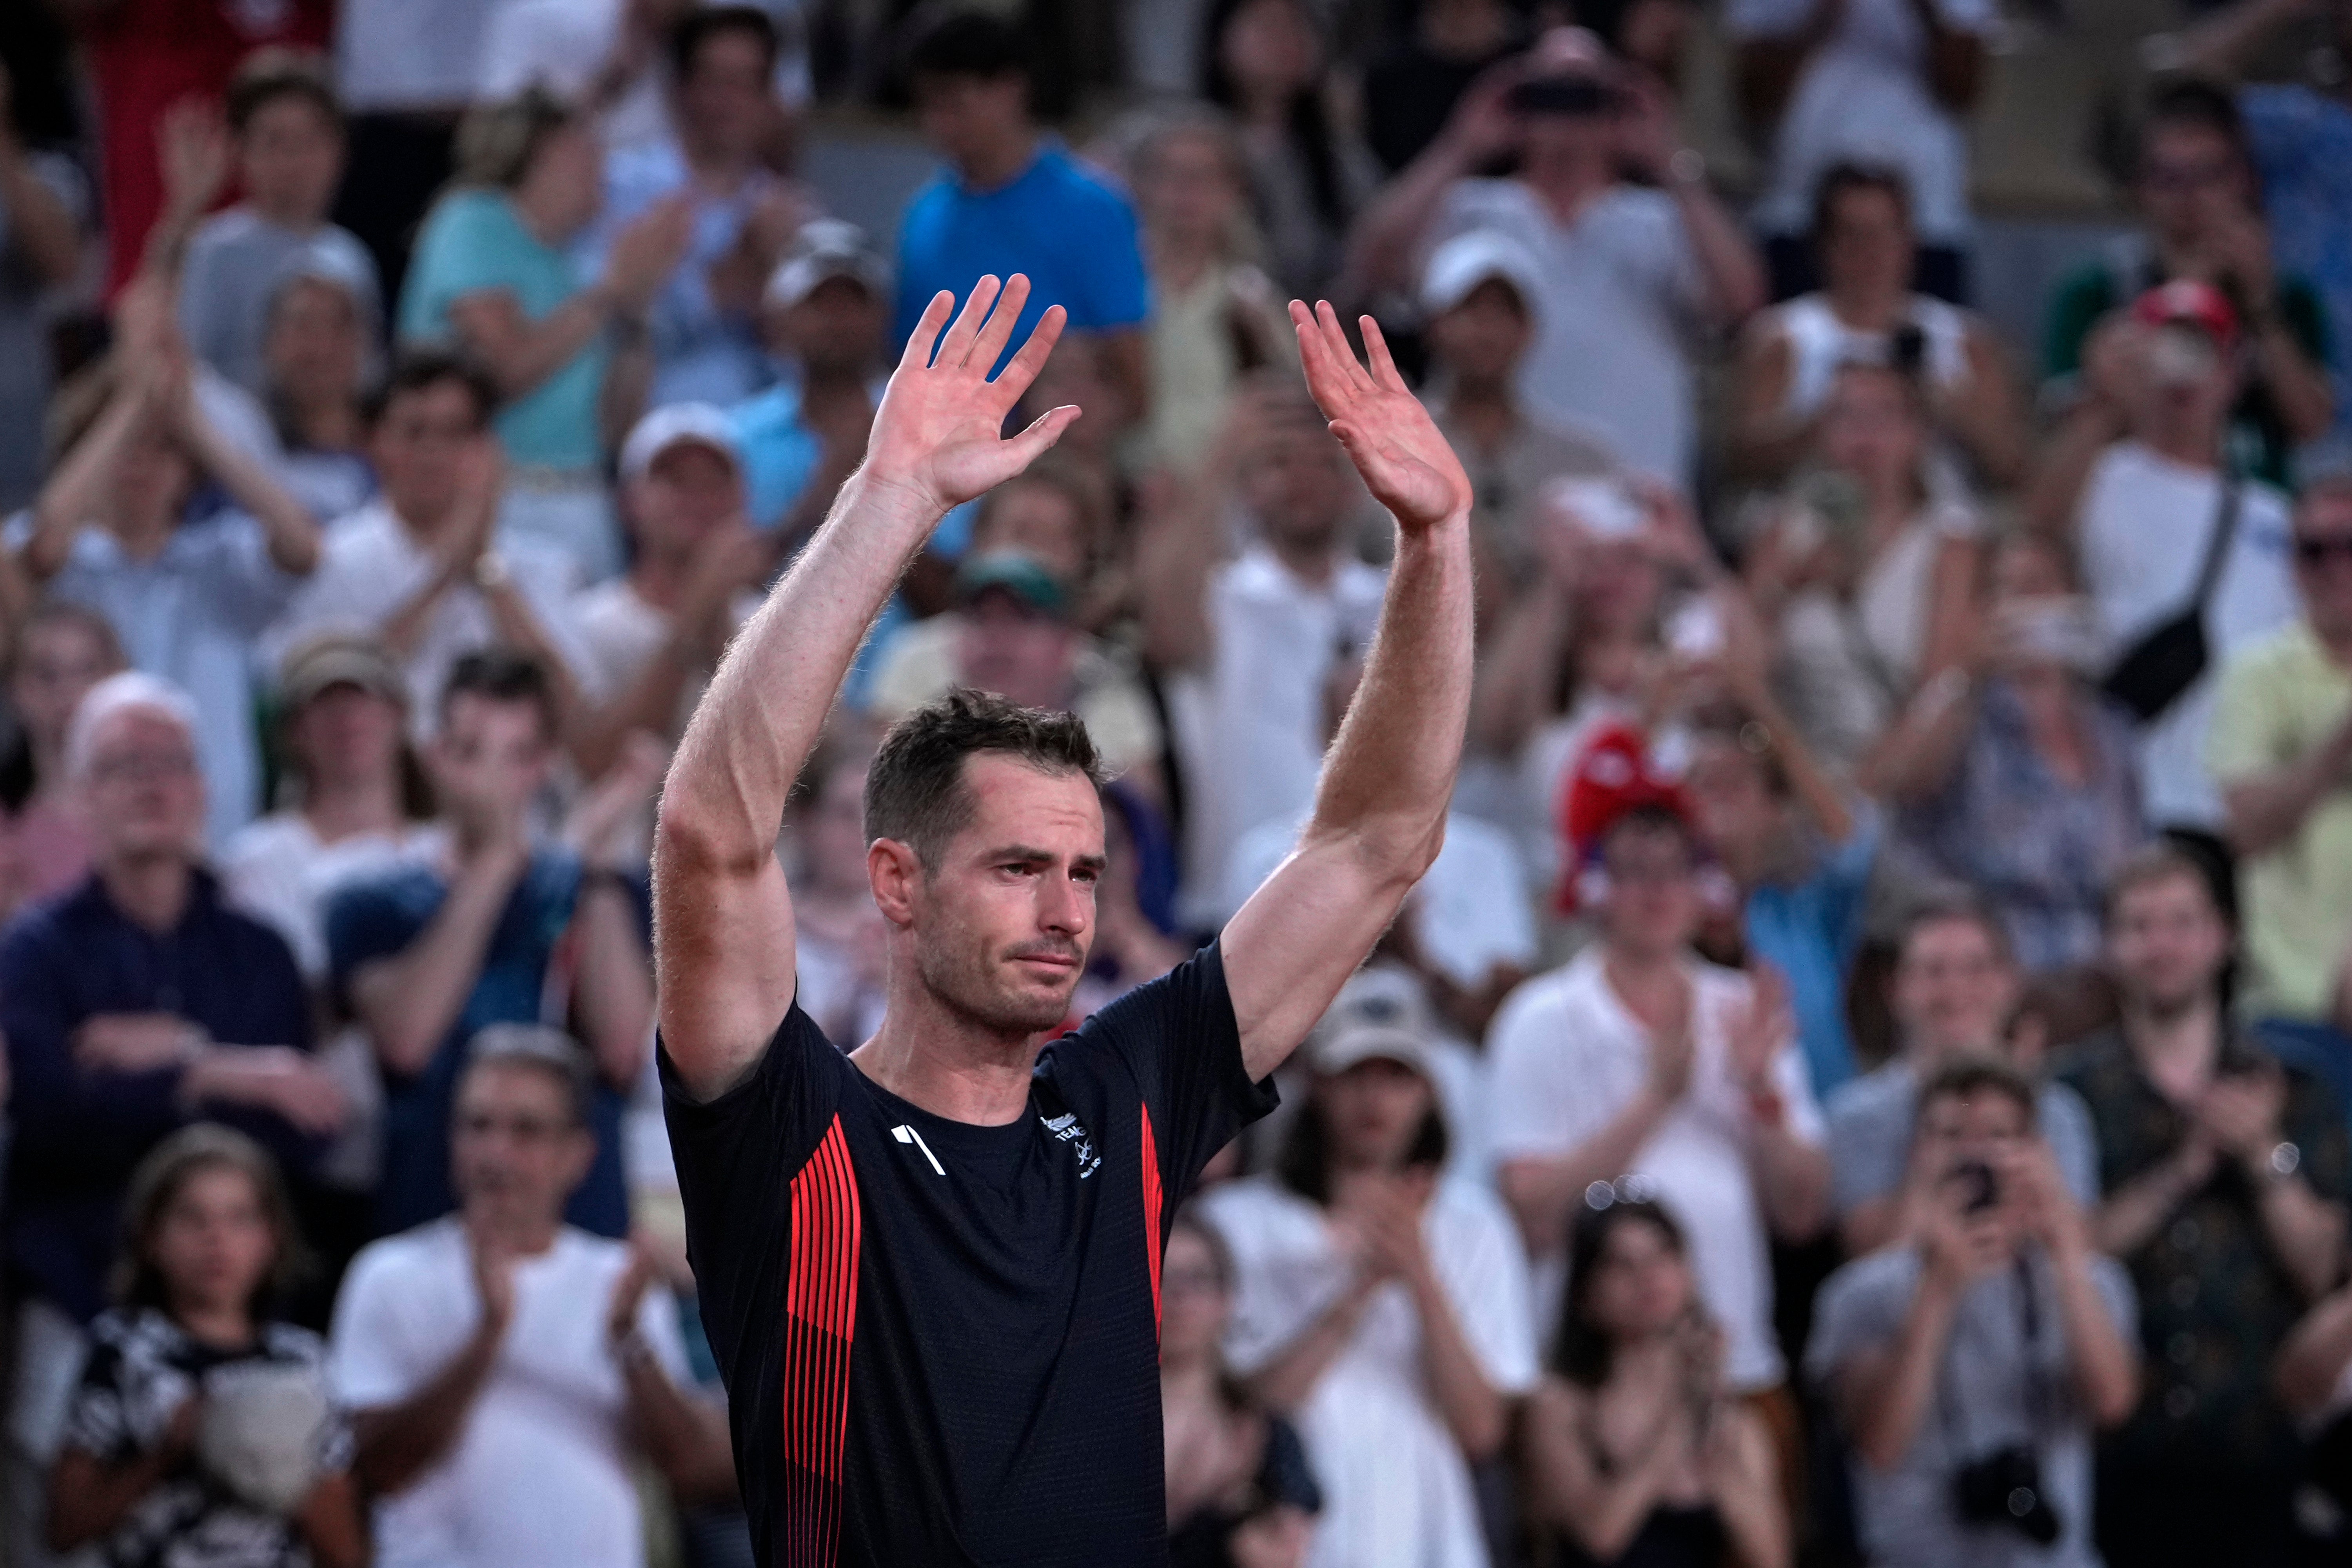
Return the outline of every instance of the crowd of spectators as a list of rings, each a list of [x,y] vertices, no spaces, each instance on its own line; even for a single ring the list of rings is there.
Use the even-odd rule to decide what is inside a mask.
[[[1205,942],[1290,850],[1378,619],[1390,535],[1302,385],[1286,299],[1377,315],[1473,480],[1479,628],[1470,731],[1443,855],[1282,1079],[1286,1105],[1220,1157],[1167,1237],[1161,1365],[1171,1559],[1181,1568],[2321,1563],[2352,1551],[2352,3],[2247,0],[2155,16],[2110,237],[2049,288],[2038,344],[1979,314],[1969,129],[2016,15],[1976,0],[1218,0],[915,8],[768,0],[34,0],[0,39],[0,1006],[6,1125],[0,1561],[244,1568],[714,1568],[748,1563],[722,1397],[698,1322],[655,1069],[646,854],[661,772],[728,643],[858,465],[885,374],[929,299],[1018,270],[1070,326],[1022,411],[1084,409],[1054,453],[944,522],[885,611],[779,835],[800,924],[800,1004],[845,1049],[877,1026],[885,949],[860,816],[867,759],[892,720],[962,685],[1082,715],[1113,774],[1083,1016]],[[890,236],[844,221],[806,153],[839,107],[894,114],[939,160]],[[1710,81],[1758,154],[1738,184],[1689,144]],[[1089,53],[1109,24],[1173,50],[1129,82]],[[1685,68],[1710,29],[1723,70]]]

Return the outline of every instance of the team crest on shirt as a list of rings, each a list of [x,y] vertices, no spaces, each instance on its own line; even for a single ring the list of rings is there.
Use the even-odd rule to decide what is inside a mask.
[[[1101,1160],[1085,1128],[1079,1123],[1074,1113],[1066,1113],[1057,1117],[1040,1117],[1042,1125],[1059,1141],[1074,1144],[1080,1180],[1087,1178],[1100,1166]]]

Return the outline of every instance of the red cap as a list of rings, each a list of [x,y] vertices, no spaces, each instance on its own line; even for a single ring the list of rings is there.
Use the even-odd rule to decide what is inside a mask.
[[[2179,279],[2152,288],[2138,296],[2130,309],[2133,320],[2147,325],[2182,324],[2204,331],[2224,352],[2234,347],[2239,332],[2239,316],[2226,297],[2212,285],[2197,279]]]
[[[1686,825],[1695,823],[1690,805],[1679,783],[1653,768],[1641,730],[1622,721],[1599,725],[1586,742],[1561,796],[1561,825],[1573,861],[1562,881],[1558,901],[1562,913],[1573,912],[1580,901],[1579,884],[1581,875],[1597,855],[1601,839],[1621,817],[1638,807],[1664,807]]]

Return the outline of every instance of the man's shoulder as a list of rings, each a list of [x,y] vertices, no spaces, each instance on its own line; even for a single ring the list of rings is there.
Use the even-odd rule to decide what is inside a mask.
[[[1490,1043],[1496,1051],[1518,1047],[1517,1042],[1541,1039],[1556,1045],[1559,1026],[1572,1016],[1597,1006],[1603,980],[1597,949],[1588,949],[1557,968],[1531,977],[1512,990],[1499,1009],[1490,1029]]]
[[[1853,1259],[1838,1268],[1822,1286],[1815,1315],[1827,1320],[1843,1313],[1867,1312],[1907,1300],[1918,1283],[1921,1266],[1919,1254],[1911,1247],[1892,1246]]]
[[[1824,1114],[1832,1129],[1861,1126],[1898,1113],[1907,1121],[1916,1089],[1916,1077],[1907,1064],[1897,1058],[1846,1081],[1830,1093],[1823,1105]]]
[[[1040,194],[1074,215],[1097,218],[1126,218],[1132,216],[1132,206],[1128,197],[1096,171],[1060,147],[1049,146],[1041,151],[1032,172]]]
[[[461,1223],[453,1215],[446,1215],[373,1241],[360,1249],[348,1267],[341,1294],[349,1300],[373,1293],[397,1292],[431,1279],[440,1277],[466,1263],[466,1243]]]

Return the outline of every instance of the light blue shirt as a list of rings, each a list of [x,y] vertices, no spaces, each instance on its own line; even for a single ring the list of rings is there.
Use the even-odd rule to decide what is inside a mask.
[[[1762,884],[1748,895],[1744,918],[1748,946],[1783,974],[1816,1093],[1825,1097],[1853,1076],[1855,1066],[1845,1015],[1845,985],[1848,967],[1862,934],[1866,890],[1882,837],[1881,820],[1874,808],[1857,806],[1853,828],[1845,842],[1829,847],[1800,882]]]

